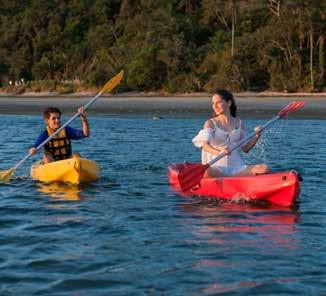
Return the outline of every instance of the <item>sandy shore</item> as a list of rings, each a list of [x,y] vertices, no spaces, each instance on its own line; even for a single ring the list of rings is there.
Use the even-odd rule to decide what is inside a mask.
[[[129,93],[121,95],[103,96],[88,110],[88,113],[119,113],[123,114],[130,113],[147,113],[154,116],[163,116],[169,114],[197,114],[204,113],[208,115],[211,113],[210,97],[206,94],[202,94],[175,96],[142,95],[140,94]],[[326,119],[326,94],[315,94],[311,95],[301,94],[286,94],[268,95],[252,93],[243,93],[239,94],[235,94],[240,115],[243,117],[258,118],[273,116],[288,103],[295,100],[303,100],[307,101],[307,105],[303,109],[293,113],[290,117],[297,118],[307,118]],[[50,106],[55,106],[60,108],[64,112],[72,112],[89,101],[93,95],[87,94],[78,94],[63,96],[48,94],[37,95],[31,94],[26,94],[18,96],[2,95],[0,97],[0,114],[40,114],[45,107]]]

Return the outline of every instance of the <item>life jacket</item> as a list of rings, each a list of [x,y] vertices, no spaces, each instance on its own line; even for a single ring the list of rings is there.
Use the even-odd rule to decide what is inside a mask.
[[[69,138],[67,137],[65,128],[63,129],[52,139],[44,146],[45,153],[51,155],[55,161],[66,159],[71,157],[72,153],[71,142]],[[54,132],[47,127],[46,131],[49,137]]]

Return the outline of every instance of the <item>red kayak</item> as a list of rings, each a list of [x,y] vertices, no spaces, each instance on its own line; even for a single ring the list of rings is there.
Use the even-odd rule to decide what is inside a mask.
[[[202,178],[199,184],[190,190],[186,191],[182,191],[180,185],[178,177],[180,171],[193,164],[185,163],[176,163],[168,166],[168,174],[169,182],[173,189],[182,195],[191,196],[195,195],[212,198],[226,200],[239,200],[256,201],[260,200],[265,201],[282,206],[289,206],[293,205],[300,192],[300,177],[296,171],[291,171],[278,173],[274,173],[254,176],[232,177],[212,178]]]

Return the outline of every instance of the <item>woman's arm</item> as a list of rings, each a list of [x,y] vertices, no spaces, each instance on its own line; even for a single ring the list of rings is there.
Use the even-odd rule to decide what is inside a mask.
[[[207,141],[203,143],[202,148],[205,152],[212,153],[210,154],[220,155],[223,153],[227,154],[226,155],[230,154],[230,152],[227,145],[226,146],[214,147],[211,145]],[[204,129],[211,128],[213,129],[214,128],[214,124],[210,121],[212,120],[207,120],[204,125]]]
[[[261,131],[261,126],[256,126],[254,130],[256,134],[255,135],[250,141],[241,147],[243,152],[247,153],[255,146],[259,139],[261,135],[260,133]]]
[[[221,146],[217,148],[211,146],[208,142],[204,142],[202,148],[205,151],[209,153],[217,155],[217,156],[222,154],[225,153],[227,155],[231,154],[230,153],[228,146]]]

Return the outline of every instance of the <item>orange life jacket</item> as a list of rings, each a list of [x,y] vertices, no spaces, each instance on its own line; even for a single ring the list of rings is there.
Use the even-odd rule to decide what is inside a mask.
[[[51,155],[55,161],[70,158],[72,154],[72,150],[71,143],[70,139],[67,137],[65,129],[63,129],[51,140],[44,146],[45,153]],[[49,137],[54,132],[48,128],[50,127],[47,127],[46,131]]]

